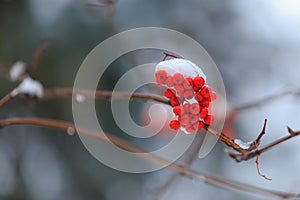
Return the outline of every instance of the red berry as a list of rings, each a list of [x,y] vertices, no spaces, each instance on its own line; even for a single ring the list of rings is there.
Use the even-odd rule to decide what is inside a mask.
[[[200,90],[203,86],[205,83],[205,81],[203,77],[199,76],[198,76],[194,78],[193,83],[193,89],[196,91]]]
[[[172,76],[168,76],[165,81],[165,83],[168,87],[172,87],[174,84],[173,85],[173,80]]]
[[[171,121],[170,121],[169,125],[171,129],[176,130],[178,130],[180,127],[180,122],[177,120],[173,120]]]
[[[200,107],[198,103],[194,103],[192,104],[191,104],[189,108],[189,112],[195,115],[198,115],[200,111]]]
[[[214,119],[213,115],[207,115],[204,119],[205,124],[210,125],[212,124]]]
[[[193,85],[193,79],[189,77],[187,78],[185,78],[187,79],[185,80],[189,82],[192,87]]]
[[[188,90],[192,90],[193,88],[193,82],[191,78],[186,78],[183,83],[183,85],[184,89]]]
[[[181,115],[178,115],[178,120],[181,124]]]
[[[190,105],[189,103],[185,103],[183,106],[183,109],[184,113],[189,113],[189,109]]]
[[[207,99],[203,99],[203,100],[199,102],[200,106],[203,107],[208,108],[210,104],[210,103]]]
[[[186,127],[186,131],[190,133],[192,133],[196,131],[197,129],[192,126],[188,126],[190,127]]]
[[[161,70],[157,71],[155,75],[156,77],[156,82],[159,84],[163,84],[167,77],[167,72],[164,70]]]
[[[198,130],[202,129],[206,126],[205,125],[201,120],[198,124]]]
[[[171,97],[170,99],[170,103],[174,108],[174,106],[178,106],[180,103],[177,97],[175,96],[173,97]]]
[[[170,98],[175,97],[176,97],[175,92],[173,90],[169,89],[168,89],[164,92],[164,96],[170,99]]]
[[[181,108],[182,110],[181,106],[175,106],[173,109],[173,113],[176,115],[180,115],[181,113]]]
[[[192,90],[185,90],[183,93],[183,97],[186,99],[192,99],[194,96],[194,91]]]
[[[181,118],[180,122],[181,124],[181,125],[185,126],[189,124],[189,121],[190,119],[188,114],[184,114]]]
[[[211,91],[211,88],[210,90],[211,92],[209,97],[204,99],[208,100],[207,101],[211,102],[215,100],[216,100],[217,97],[215,93]]]
[[[183,97],[184,93],[184,91],[178,91],[177,93],[179,97]]]
[[[217,96],[215,92],[212,92],[210,98],[211,98],[211,102],[212,101],[216,100]]]
[[[200,118],[203,119],[207,116],[208,112],[208,109],[206,108],[202,108],[200,112]]]
[[[176,84],[182,84],[184,80],[184,76],[183,75],[179,73],[175,73],[173,76],[173,83]]]
[[[183,94],[184,90],[184,89],[183,85],[179,84],[180,85],[174,85],[174,87],[178,94]]]
[[[196,92],[196,97],[199,102],[203,100],[203,97],[200,92]]]
[[[190,119],[189,118],[190,123],[194,124],[194,123],[198,122],[199,118],[199,116],[197,115],[190,115],[192,114],[189,115]]]
[[[200,91],[200,94],[205,98],[209,98],[212,92],[210,88],[208,86],[204,86]]]

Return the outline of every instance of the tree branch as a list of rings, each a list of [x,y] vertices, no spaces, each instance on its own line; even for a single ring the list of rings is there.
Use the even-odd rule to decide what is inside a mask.
[[[54,88],[50,89],[45,89],[43,99],[47,99],[56,98],[64,96],[72,96],[74,93],[79,95],[83,95],[90,98],[94,96],[101,99],[110,99],[114,92],[115,97],[120,99],[125,98],[130,98],[146,100],[152,100],[166,105],[170,105],[169,100],[163,97],[156,95],[152,94],[138,93],[122,92],[102,91],[100,90],[96,91],[79,89],[65,88]],[[216,130],[213,127],[209,126],[206,127],[206,130],[218,138],[221,142],[239,152],[238,154],[228,151],[227,152],[229,156],[233,158],[238,162],[245,161],[255,157],[275,146],[280,144],[298,135],[297,132],[293,132],[289,129],[291,135],[278,140],[272,143],[261,149],[257,149],[258,146],[260,142],[261,137],[265,134],[265,130],[267,121],[265,120],[264,126],[262,131],[254,142],[250,146],[249,148],[243,148],[232,139],[228,137],[223,133]],[[11,96],[11,92],[0,100],[0,107],[15,97]],[[255,151],[252,150],[256,149]]]
[[[36,50],[27,67],[27,73],[29,73],[35,70],[39,65],[49,45],[48,43],[45,43],[43,44]]]
[[[60,97],[63,96],[70,96],[74,94],[72,93],[83,95],[87,97],[92,97],[94,94],[96,98],[110,99],[112,96],[113,92],[109,91],[101,91],[83,90],[68,88],[56,88],[52,89],[47,89],[45,90],[43,99],[54,98]],[[120,92],[116,92],[115,90],[114,95],[118,98],[132,98],[146,100],[152,100],[163,104],[170,105],[170,104],[169,100],[163,97],[152,94],[138,93]],[[230,138],[221,132],[219,132],[211,127],[206,127],[207,131],[208,131],[214,135],[222,141],[223,143],[239,152],[245,153],[248,152],[246,149],[244,149],[237,144]]]
[[[246,161],[255,157],[258,155],[260,155],[265,152],[280,144],[289,140],[296,136],[300,135],[300,131],[294,131],[290,128],[288,126],[288,133],[289,131],[290,135],[286,136],[275,141],[269,144],[264,147],[251,152],[245,153],[240,153],[236,154],[232,152],[226,152],[228,153],[230,157],[234,158],[237,162]]]
[[[148,152],[143,149],[132,144],[111,134],[105,133],[106,137],[102,134],[100,134],[96,131],[81,127],[75,127],[74,124],[63,121],[48,119],[44,118],[28,117],[22,117],[18,118],[12,118],[4,119],[0,120],[0,128],[3,128],[16,125],[31,125],[57,129],[62,131],[67,132],[70,128],[74,130],[74,133],[80,133],[86,136],[92,137],[100,140],[107,143],[111,143],[112,142],[119,147],[123,149],[131,152],[142,153],[148,153],[146,154],[139,154],[144,157],[144,158],[163,165],[170,162],[166,159]],[[258,194],[266,196],[272,196],[281,198],[285,199],[300,198],[300,194],[288,193],[265,189],[231,180],[226,179],[202,172],[197,171],[184,164],[173,163],[166,168],[174,171],[183,176],[189,178],[226,189],[230,189],[240,191],[247,192],[251,194]]]
[[[272,101],[276,100],[280,98],[286,97],[288,95],[295,95],[299,96],[300,94],[300,88],[299,88],[292,90],[288,90],[275,94],[273,94],[271,95],[257,100],[243,104],[234,108],[233,107],[233,111],[239,111],[239,112],[250,109],[262,106],[266,104],[266,103],[270,103]]]
[[[82,95],[90,98],[94,96],[99,99],[111,99],[113,93],[116,98],[120,98],[120,99],[124,98],[126,99],[127,98],[140,99],[145,101],[150,100],[169,105],[169,100],[163,97],[156,95],[152,94],[140,93],[134,93],[126,92],[118,91],[120,92],[114,91],[115,92],[109,91],[99,90],[97,91],[81,89],[65,88],[53,88],[51,89],[45,89],[43,99],[48,99],[60,97],[65,96],[72,96],[74,92],[74,94]]]
[[[0,100],[0,107],[4,106],[4,105],[14,98],[19,95],[18,91],[17,93],[16,90],[13,90],[10,92],[1,99]]]

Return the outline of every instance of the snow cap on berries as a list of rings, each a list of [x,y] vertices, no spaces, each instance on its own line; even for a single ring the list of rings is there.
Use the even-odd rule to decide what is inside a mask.
[[[190,61],[185,59],[179,58],[173,58],[175,59],[166,60],[161,62],[157,64],[156,68],[156,72],[162,70],[162,71],[166,71],[169,76],[173,76],[174,74],[179,73],[183,75],[185,77],[195,77],[200,76],[204,78],[204,79],[206,83],[206,77],[202,70],[197,65]]]

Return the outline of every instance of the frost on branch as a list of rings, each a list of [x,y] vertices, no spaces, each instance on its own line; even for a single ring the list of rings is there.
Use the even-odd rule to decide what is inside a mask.
[[[245,149],[249,149],[251,145],[253,142],[254,141],[248,142],[243,142],[242,140],[238,139],[234,139],[234,142],[242,148]]]
[[[42,98],[43,96],[44,90],[43,86],[39,81],[35,80],[34,80],[29,76],[27,76],[13,92],[14,93],[20,93],[25,94],[33,98],[34,97]]]
[[[10,79],[12,82],[16,82],[16,81],[20,80],[21,76],[24,75],[24,74],[26,70],[26,64],[22,61],[17,61],[11,68],[9,73]]]

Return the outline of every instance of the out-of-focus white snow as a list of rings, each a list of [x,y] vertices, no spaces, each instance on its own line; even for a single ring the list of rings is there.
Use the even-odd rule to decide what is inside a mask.
[[[76,96],[75,97],[77,102],[80,103],[84,102],[86,99],[86,97],[84,95],[80,94],[76,94]]]
[[[28,76],[21,82],[17,89],[19,93],[23,93],[28,95],[32,97],[36,97],[41,98],[43,97],[44,90],[43,86],[39,81],[35,80]]]
[[[11,68],[9,73],[10,79],[10,80],[14,82],[18,81],[21,75],[23,75],[26,69],[26,64],[22,61],[18,61],[14,64],[13,64]]]

